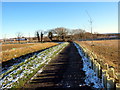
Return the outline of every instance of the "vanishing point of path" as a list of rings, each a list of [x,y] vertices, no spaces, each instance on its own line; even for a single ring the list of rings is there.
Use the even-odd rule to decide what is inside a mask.
[[[84,79],[85,81],[85,73],[82,69],[83,67],[83,63],[81,59],[81,57],[78,52],[76,47],[75,47],[73,43],[70,43],[67,47],[63,49],[63,51],[52,60],[50,61],[48,65],[46,65],[41,73],[37,73],[37,74],[34,79],[31,80],[27,82],[24,86],[24,88],[32,88],[36,89],[43,88],[81,88],[80,85],[81,85],[85,84]],[[82,88],[88,88],[90,87],[84,86]]]

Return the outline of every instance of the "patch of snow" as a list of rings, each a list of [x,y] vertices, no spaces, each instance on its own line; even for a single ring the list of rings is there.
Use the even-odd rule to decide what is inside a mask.
[[[55,53],[56,56],[56,51],[58,53],[69,43],[65,43],[61,44],[57,46],[50,48],[38,54],[36,54],[37,56],[38,57],[34,56],[29,58],[31,59],[26,59],[24,62],[26,63],[22,65],[15,70],[14,70],[7,75],[2,79],[0,81],[1,82],[5,81],[4,82],[3,86],[2,84],[2,89],[5,88],[10,88],[14,85],[11,85],[15,82],[19,82],[20,77],[21,78],[25,78],[26,73],[28,76],[30,73],[34,73],[32,72],[40,66],[40,65],[46,63],[44,64],[48,64],[50,62],[51,58]],[[42,72],[43,69],[40,69],[38,72],[40,72],[38,73]],[[20,73],[18,75],[18,72],[22,72]],[[10,68],[12,69],[15,67]],[[29,62],[26,61],[30,60],[29,61]],[[13,78],[14,77],[16,78]]]
[[[93,83],[93,86],[91,87],[98,88],[103,88],[103,85],[100,79],[100,78],[97,77],[95,72],[93,72],[95,71],[90,68],[91,66],[91,62],[90,64],[89,57],[88,59],[85,55],[84,57],[84,53],[80,47],[81,46],[78,46],[75,42],[74,44],[78,50],[79,53],[82,58],[83,62],[83,71],[85,71],[85,75],[86,75],[85,81],[86,85],[92,85]]]

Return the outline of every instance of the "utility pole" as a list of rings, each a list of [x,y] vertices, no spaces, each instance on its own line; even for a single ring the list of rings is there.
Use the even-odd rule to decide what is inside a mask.
[[[4,34],[4,42],[6,42],[6,34]]]
[[[91,35],[92,43],[92,47],[94,45],[93,42],[93,38],[92,29],[92,25],[93,21],[92,21],[91,17],[87,11],[86,12],[89,18],[89,22],[91,27]]]
[[[29,43],[30,41],[30,32],[29,34]]]

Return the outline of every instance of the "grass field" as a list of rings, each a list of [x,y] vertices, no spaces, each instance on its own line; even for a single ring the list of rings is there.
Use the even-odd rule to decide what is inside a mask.
[[[29,44],[3,44],[2,47],[2,52],[1,50],[0,54],[2,54],[2,62],[4,62],[14,58],[19,57],[26,54],[34,52],[40,50],[51,47],[52,46],[57,45],[57,43],[33,43]]]
[[[2,51],[6,51],[7,50],[19,48],[24,47],[28,47],[36,44],[32,43],[29,43],[27,44],[2,44]]]
[[[118,54],[120,51],[118,47],[120,46],[118,43],[120,42],[120,40],[103,40],[99,41],[93,41],[93,44],[92,41],[76,41],[76,43],[77,43],[91,51],[93,51],[94,55],[95,53],[97,57],[104,60],[104,62],[109,64],[109,65],[114,67],[116,71],[119,71],[118,67],[119,63],[119,59],[118,56],[119,58]]]

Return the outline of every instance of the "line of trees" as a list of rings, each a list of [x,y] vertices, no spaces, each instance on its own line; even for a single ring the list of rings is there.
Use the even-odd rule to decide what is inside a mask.
[[[38,42],[43,42],[44,35],[47,34],[47,38],[48,37],[50,41],[66,41],[71,40],[84,39],[91,38],[91,33],[86,32],[85,30],[79,29],[70,29],[62,27],[57,28],[51,29],[47,31],[46,32],[41,30],[35,31],[35,37],[37,38]],[[19,32],[17,33],[16,34],[17,38],[19,43],[20,43],[20,38],[23,37],[23,34]]]
[[[53,41],[53,37],[54,39],[55,37],[58,42],[60,40],[65,41],[66,36],[68,36],[68,29],[61,27],[59,28],[52,29],[48,31],[48,36],[51,41]]]
[[[35,32],[35,38],[36,38],[38,42],[43,42],[43,39],[46,37],[50,39],[47,41],[62,41],[77,40],[83,40],[87,39],[102,38],[108,38],[109,36],[110,35],[100,34],[96,32],[94,34],[89,32],[84,31],[86,30],[80,29],[70,29],[62,27],[58,27],[58,28],[51,29],[45,32],[46,31],[39,30]],[[16,34],[18,39],[19,44],[20,42],[20,38],[23,36],[20,32]]]
[[[44,35],[42,31],[40,32],[41,31],[36,31],[35,34],[36,38],[37,36],[38,42],[43,42],[43,35]]]
[[[70,40],[83,39],[91,38],[91,33],[86,32],[85,30],[79,29],[72,29],[72,30],[62,27],[58,28],[55,28],[48,31],[48,36],[51,41],[56,41],[54,40],[59,41],[65,41]]]

